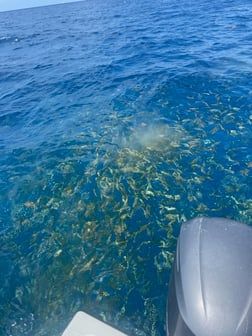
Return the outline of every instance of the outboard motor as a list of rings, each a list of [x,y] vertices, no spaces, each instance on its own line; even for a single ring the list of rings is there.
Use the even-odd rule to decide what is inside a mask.
[[[207,218],[203,217],[191,220],[182,225],[173,267],[169,290],[167,316],[167,336],[252,336],[252,227],[231,220],[220,218]],[[62,336],[126,336],[125,334],[82,312],[78,312],[65,330]]]
[[[167,321],[167,335],[172,336],[252,336],[252,227],[231,220],[220,218],[203,218],[194,219],[183,224],[181,230],[174,262],[169,291]]]

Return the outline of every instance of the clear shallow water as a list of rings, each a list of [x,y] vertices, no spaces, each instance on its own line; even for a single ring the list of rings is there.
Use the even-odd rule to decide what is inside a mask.
[[[0,335],[59,335],[75,311],[82,309],[118,327],[132,335],[164,335],[166,297],[172,259],[181,222],[196,216],[224,216],[251,224],[252,113],[251,34],[251,3],[247,2],[214,1],[189,2],[113,2],[86,2],[5,13],[0,13],[0,278]]]

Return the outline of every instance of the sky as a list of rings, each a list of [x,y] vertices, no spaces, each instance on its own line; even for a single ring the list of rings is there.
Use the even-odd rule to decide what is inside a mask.
[[[75,0],[0,0],[0,11],[5,11],[18,9],[25,8],[41,6],[55,4],[71,2],[77,1]]]

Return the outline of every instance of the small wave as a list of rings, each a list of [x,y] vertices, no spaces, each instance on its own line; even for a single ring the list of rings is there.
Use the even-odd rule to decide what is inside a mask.
[[[0,44],[9,43],[16,43],[20,41],[20,38],[16,37],[12,36],[14,37],[8,36],[3,36],[1,37],[0,38]]]

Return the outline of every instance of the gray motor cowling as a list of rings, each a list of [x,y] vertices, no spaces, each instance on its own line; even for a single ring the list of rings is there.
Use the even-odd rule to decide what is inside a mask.
[[[252,336],[252,227],[230,220],[222,218],[209,218],[201,217],[187,222],[182,225],[177,247],[169,289],[167,323],[167,335],[172,336]]]

